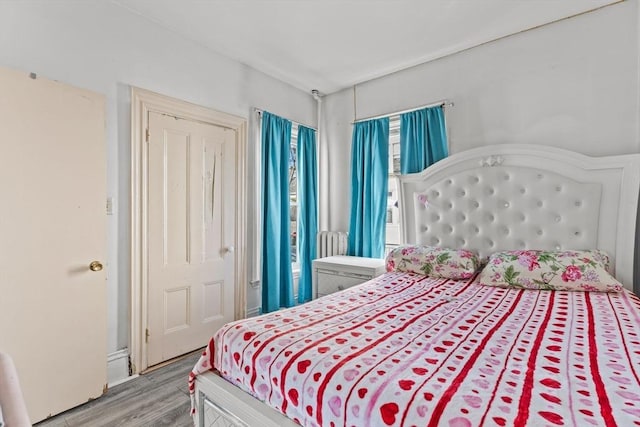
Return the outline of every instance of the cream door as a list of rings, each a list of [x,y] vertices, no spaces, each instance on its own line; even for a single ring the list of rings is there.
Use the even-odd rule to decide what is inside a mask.
[[[148,178],[148,330],[147,365],[150,366],[204,346],[219,327],[234,319],[234,300],[235,176],[236,155],[234,130],[157,113],[149,112]]]
[[[92,261],[104,262],[106,249],[106,173],[104,96],[41,78],[31,79],[27,73],[0,68],[0,197],[2,209],[0,216],[0,350],[9,353],[15,362],[31,421],[35,422],[102,395],[106,382],[106,345],[107,339],[105,270],[90,271]]]

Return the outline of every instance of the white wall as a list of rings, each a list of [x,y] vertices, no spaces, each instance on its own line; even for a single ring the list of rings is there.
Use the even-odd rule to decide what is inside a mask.
[[[397,111],[445,98],[456,104],[446,112],[452,153],[485,144],[510,142],[554,145],[595,155],[638,152],[638,0],[629,0],[600,10],[522,33],[359,85],[356,100],[357,118]],[[252,106],[260,107],[302,123],[315,124],[315,103],[310,95],[215,53],[103,0],[61,0],[54,2],[0,1],[0,63],[105,94],[107,99],[108,194],[115,199],[116,215],[109,217],[108,277],[109,301],[109,352],[125,347],[128,342],[129,278],[130,116],[129,86],[133,85],[250,119],[249,172],[255,164]],[[320,151],[321,189],[320,229],[348,230],[351,122],[354,118],[354,92],[350,89],[327,96],[323,102]],[[248,308],[259,306],[259,290],[248,288]],[[247,235],[256,236],[252,220]],[[250,188],[250,200],[255,200],[255,188]]]
[[[87,0],[83,1],[60,0],[53,2],[0,1],[0,65],[19,69],[105,94],[107,101],[106,132],[107,136],[108,196],[115,198],[116,213],[108,219],[108,351],[113,352],[128,345],[129,326],[130,262],[130,222],[130,85],[153,91],[229,113],[247,117],[253,125],[252,107],[259,107],[303,123],[315,123],[315,102],[310,95],[234,61],[216,54],[196,44],[105,1]],[[249,184],[253,183],[254,139],[249,139]],[[258,297],[257,290],[249,288],[248,306],[253,306]],[[250,201],[255,199],[255,188],[250,188]],[[251,226],[248,231],[250,238],[256,234]],[[250,206],[249,212],[257,211]]]
[[[356,105],[357,119],[402,110],[445,99],[453,101],[456,106],[445,109],[451,153],[493,143],[527,143],[551,145],[593,155],[625,154],[639,152],[638,125],[640,116],[638,90],[638,0],[629,0],[599,10],[495,41],[475,48],[358,85],[356,89]],[[326,125],[322,143],[328,147],[329,158],[322,168],[328,176],[329,212],[326,226],[331,229],[347,229],[349,203],[349,174],[351,123],[354,118],[353,88],[329,96],[324,100]]]

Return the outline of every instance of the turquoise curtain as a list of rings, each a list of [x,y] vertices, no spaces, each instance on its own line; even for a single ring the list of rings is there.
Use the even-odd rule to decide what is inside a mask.
[[[262,184],[262,245],[261,260],[262,312],[265,313],[294,305],[291,260],[290,226],[289,207],[289,172],[291,129],[291,121],[263,111],[262,118],[262,136],[261,140],[262,150],[261,164]]]
[[[351,205],[348,250],[348,255],[380,258],[384,256],[388,191],[389,129],[389,118],[381,119],[355,123],[353,129],[351,163]]]
[[[312,129],[299,125],[298,132],[297,150],[298,176],[298,224],[297,237],[300,268],[300,275],[298,289],[298,302],[303,303],[312,300],[312,260],[316,258],[316,238],[318,229],[317,178],[316,132]]]
[[[448,147],[443,107],[439,106],[410,112],[401,115],[400,132],[400,151],[401,173],[406,174],[419,172],[448,155]]]

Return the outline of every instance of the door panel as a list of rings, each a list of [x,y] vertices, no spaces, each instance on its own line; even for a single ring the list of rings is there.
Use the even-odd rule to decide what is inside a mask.
[[[235,216],[235,132],[229,129],[151,112],[149,121],[148,242],[149,281],[148,286],[148,317],[149,333],[147,365],[151,366],[203,346],[219,327],[234,319],[234,252],[227,250],[235,245],[234,221],[225,221]]]
[[[92,272],[88,265],[95,260],[105,263],[106,243],[106,174],[104,96],[41,78],[31,79],[27,73],[0,68],[0,129],[2,136],[0,147],[0,193],[3,208],[0,221],[0,348],[14,358],[32,423],[101,395],[106,382],[106,345],[107,339],[105,270]]]

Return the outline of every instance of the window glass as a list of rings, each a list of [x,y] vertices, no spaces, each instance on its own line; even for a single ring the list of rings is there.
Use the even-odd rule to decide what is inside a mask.
[[[389,125],[389,165],[388,184],[387,207],[386,230],[385,253],[389,251],[394,247],[400,244],[399,213],[398,204],[398,192],[396,175],[400,174],[400,115],[390,116]]]
[[[294,123],[292,125],[289,158],[289,192],[290,226],[291,254],[291,263],[297,263],[298,256],[297,235],[297,147],[298,125]]]

